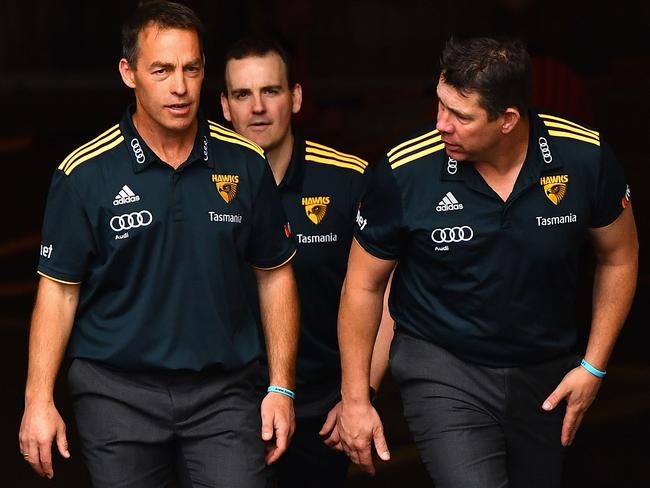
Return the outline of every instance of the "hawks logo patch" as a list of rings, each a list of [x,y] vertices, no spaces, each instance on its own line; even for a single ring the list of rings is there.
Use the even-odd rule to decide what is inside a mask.
[[[213,174],[212,179],[220,196],[223,198],[226,203],[230,203],[235,197],[237,192],[237,188],[239,181],[239,175],[233,175]]]
[[[543,188],[545,196],[555,205],[559,205],[564,198],[567,192],[567,185],[569,180],[568,175],[556,175],[552,176],[540,177],[540,184]]]
[[[303,197],[301,201],[306,213],[307,218],[315,224],[319,224],[325,218],[330,200],[330,196],[320,196],[316,197]]]

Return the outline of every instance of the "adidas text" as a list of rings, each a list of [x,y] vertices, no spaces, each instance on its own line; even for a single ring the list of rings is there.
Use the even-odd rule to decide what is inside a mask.
[[[137,195],[133,196],[121,197],[115,199],[113,202],[114,207],[115,206],[136,202],[140,200],[140,197]]]
[[[447,204],[439,205],[436,207],[436,211],[441,212],[448,211],[459,210],[463,209],[463,205],[460,203],[455,203],[453,204]]]

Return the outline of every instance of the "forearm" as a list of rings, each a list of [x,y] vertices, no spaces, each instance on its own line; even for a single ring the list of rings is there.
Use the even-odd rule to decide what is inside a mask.
[[[338,335],[341,358],[342,376],[342,399],[353,403],[360,402],[367,402],[369,398],[369,385],[371,358],[377,332],[381,318],[383,289],[370,289],[351,286],[345,281],[343,289],[338,321]]]
[[[605,227],[591,230],[597,262],[593,290],[592,323],[585,359],[596,368],[605,370],[615,343],[629,311],[635,293],[638,268],[638,241],[631,204],[621,214],[613,223]]]
[[[267,271],[257,271],[261,318],[266,344],[270,384],[291,389],[295,389],[295,369],[298,343],[299,325],[299,310],[297,289],[291,266],[286,264],[280,268]]]
[[[75,285],[64,285],[45,278],[41,278],[31,322],[29,345],[29,359],[25,398],[26,405],[36,402],[53,402],[53,396],[54,384],[71,331],[77,306],[79,287]]]
[[[390,347],[394,333],[394,321],[390,315],[388,307],[388,300],[390,292],[390,287],[392,279],[391,275],[384,294],[381,320],[373,348],[370,371],[370,386],[377,392],[379,389],[388,367],[389,355]]]
[[[637,262],[635,258],[628,263],[614,264],[603,263],[597,265],[594,282],[593,293],[592,323],[585,358],[591,364],[598,369],[605,370],[614,346],[631,306],[636,286],[637,268]]]

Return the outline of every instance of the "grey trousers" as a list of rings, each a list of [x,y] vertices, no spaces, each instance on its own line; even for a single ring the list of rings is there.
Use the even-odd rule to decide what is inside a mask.
[[[565,451],[560,441],[561,429],[565,408],[564,403],[551,412],[544,412],[541,407],[543,402],[559,383],[567,372],[579,364],[579,358],[572,354],[540,365],[510,368],[490,368],[463,361],[444,349],[425,341],[397,331],[391,346],[391,373],[400,390],[407,422],[424,464],[436,488],[559,488]]]
[[[265,446],[260,436],[261,426],[258,400],[251,380],[256,368],[252,365],[235,371],[208,370],[200,373],[188,371],[150,372],[126,372],[112,369],[95,362],[75,359],[69,371],[68,380],[84,456],[94,488],[159,488],[171,486],[175,468],[184,470],[182,477],[194,487],[262,488],[267,486],[268,472],[264,462]]]

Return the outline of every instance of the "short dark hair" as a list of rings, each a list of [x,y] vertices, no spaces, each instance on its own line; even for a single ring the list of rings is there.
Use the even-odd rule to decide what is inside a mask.
[[[445,82],[463,93],[478,92],[481,106],[486,110],[489,119],[493,120],[503,114],[508,107],[516,107],[524,117],[530,105],[532,89],[532,72],[530,56],[522,42],[518,40],[498,39],[483,37],[462,40],[450,39],[444,47],[440,62],[441,74]]]
[[[203,53],[203,42],[204,28],[202,23],[194,12],[188,7],[178,3],[162,0],[141,1],[136,10],[124,23],[122,27],[122,54],[132,68],[136,66],[139,48],[138,41],[140,32],[152,24],[164,29],[174,28],[195,31],[198,37],[201,53]]]
[[[287,80],[290,87],[294,86],[295,81],[292,62],[289,53],[279,41],[274,38],[265,36],[249,36],[240,39],[233,43],[227,51],[224,57],[224,84],[227,90],[226,75],[227,63],[232,59],[239,60],[249,57],[262,57],[270,53],[275,53],[280,57],[283,62],[285,67]]]

